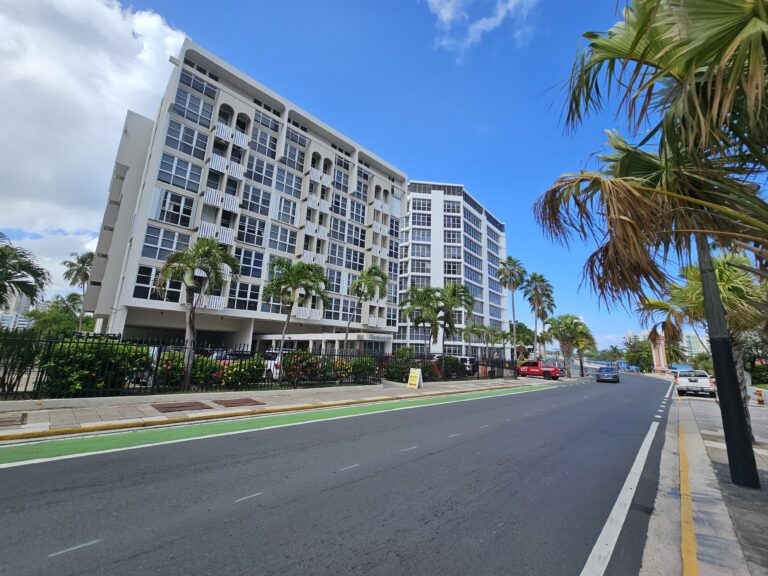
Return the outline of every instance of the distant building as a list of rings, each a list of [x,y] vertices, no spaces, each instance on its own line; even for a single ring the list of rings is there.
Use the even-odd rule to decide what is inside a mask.
[[[710,353],[709,338],[704,337],[700,340],[696,334],[692,332],[688,332],[683,335],[683,339],[682,346],[689,357],[704,353]]]
[[[31,307],[31,303],[28,297],[24,295],[11,294],[5,307],[0,310],[0,328],[7,330],[22,330],[31,326],[31,320],[25,315]]]

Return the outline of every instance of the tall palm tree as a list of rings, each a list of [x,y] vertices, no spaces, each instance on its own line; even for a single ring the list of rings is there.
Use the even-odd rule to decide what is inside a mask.
[[[86,287],[89,281],[94,259],[94,254],[91,250],[81,253],[72,252],[70,256],[73,260],[65,260],[61,262],[65,267],[64,279],[68,281],[71,286],[80,286],[82,298],[84,302]],[[79,314],[79,325],[78,330],[82,331],[84,308],[81,306]]]
[[[172,253],[168,256],[156,279],[156,290],[163,295],[170,282],[181,282],[185,288],[185,341],[184,364],[184,387],[189,388],[196,338],[196,322],[197,310],[204,296],[220,290],[224,282],[226,270],[230,270],[234,280],[240,272],[240,262],[226,251],[216,240],[209,238],[198,238],[195,243],[183,250]]]
[[[579,339],[579,334],[580,326],[583,324],[577,316],[571,314],[559,315],[561,316],[552,317],[547,320],[548,331],[551,337],[559,343],[560,348],[566,368],[566,375],[570,377],[570,366],[573,353]]]
[[[14,295],[25,296],[34,304],[38,301],[51,281],[49,272],[37,263],[35,256],[28,250],[13,245],[6,235],[0,232],[0,308],[6,306],[10,297]]]
[[[545,318],[547,312],[550,313],[554,310],[553,288],[550,282],[540,273],[531,273],[523,286],[523,292],[531,307],[534,317],[534,355],[538,354],[538,322],[542,317],[543,313]]]
[[[361,272],[360,276],[351,283],[349,287],[349,295],[356,297],[358,299],[357,306],[360,307],[363,301],[371,301],[378,293],[379,297],[386,297],[387,291],[388,276],[382,269],[375,265],[366,268]],[[346,350],[353,315],[350,314],[346,328],[344,346]]]
[[[474,298],[468,288],[461,284],[450,284],[439,290],[438,301],[437,305],[439,322],[442,329],[442,350],[441,369],[443,374],[445,374],[445,345],[446,337],[454,335],[456,331],[455,313],[462,310],[467,318],[472,312],[474,304]]]
[[[75,292],[71,292],[64,297],[59,295],[54,296],[51,301],[51,306],[57,307],[65,312],[74,316],[78,316],[82,310],[83,302],[81,295]],[[83,328],[81,323],[79,329]]]
[[[326,308],[329,304],[326,288],[326,279],[324,270],[320,265],[307,263],[300,261],[293,261],[281,258],[271,259],[269,266],[269,275],[270,279],[264,287],[263,294],[263,299],[268,300],[279,301],[282,307],[287,309],[281,336],[280,348],[281,352],[284,346],[286,333],[293,313],[294,306],[305,303],[310,298],[317,297]],[[281,384],[284,371],[280,370],[279,381]]]
[[[524,285],[527,277],[527,272],[520,261],[512,256],[508,256],[500,265],[497,271],[497,278],[501,284],[505,286],[509,291],[512,308],[512,339],[513,349],[515,352],[512,361],[516,362],[517,338],[517,329],[515,299],[516,291]],[[513,370],[514,378],[516,378],[516,371]]]
[[[405,316],[409,318],[414,326],[422,326],[425,330],[425,358],[428,358],[430,351],[430,342],[437,343],[439,328],[439,318],[440,314],[438,305],[440,293],[440,289],[433,287],[419,287],[412,286],[405,295],[401,304],[401,308]]]
[[[577,326],[577,337],[575,343],[577,353],[579,362],[580,376],[584,378],[584,357],[587,352],[597,350],[597,343],[591,331],[585,323],[580,320]],[[566,369],[569,375],[570,373],[570,364],[566,364]]]

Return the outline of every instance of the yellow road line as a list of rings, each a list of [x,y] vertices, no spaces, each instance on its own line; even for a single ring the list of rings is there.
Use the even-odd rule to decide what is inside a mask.
[[[682,570],[683,576],[698,576],[697,543],[693,520],[692,501],[688,461],[685,443],[685,433],[684,426],[680,423],[679,430],[680,484],[681,505],[680,505]]]

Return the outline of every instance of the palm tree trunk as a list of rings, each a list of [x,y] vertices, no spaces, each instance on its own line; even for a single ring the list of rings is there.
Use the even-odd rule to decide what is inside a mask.
[[[283,352],[284,348],[284,344],[288,326],[290,321],[291,314],[294,306],[294,299],[292,298],[290,306],[286,316],[281,336],[280,348],[278,352],[281,362],[280,370],[278,380],[278,386],[281,386],[283,379],[284,370],[285,366],[285,358]]]
[[[445,326],[443,326],[441,348],[442,346],[441,363],[441,370],[442,376],[445,380],[445,356],[446,354],[445,349],[445,345],[446,331]]]
[[[194,356],[194,351],[196,336],[196,328],[195,324],[196,318],[195,304],[194,300],[195,294],[190,290],[187,299],[187,308],[185,316],[186,323],[185,328],[184,359],[184,368],[183,389],[186,390],[190,389],[191,373],[193,368]]]
[[[346,330],[344,342],[344,349],[346,353],[347,347],[348,338],[349,334],[353,315],[351,312],[350,314],[346,328]],[[362,298],[359,298],[358,302],[358,306],[361,306],[362,300]]]
[[[584,371],[584,366],[583,361],[584,355],[583,350],[579,349],[578,353],[579,357],[580,376],[583,378],[585,374]]]
[[[534,312],[534,342],[533,349],[534,361],[538,356],[538,313],[537,315],[538,309],[536,308]]]
[[[512,306],[513,328],[513,346],[512,357],[513,379],[517,379],[517,336],[516,321],[515,298],[515,294],[514,289],[511,293]]]
[[[752,382],[751,375],[745,368],[743,347],[737,338],[732,338],[732,344],[736,371],[739,384],[740,392],[745,411],[746,423],[751,440],[754,444],[755,440],[751,424],[751,418],[748,406],[750,399],[748,388]]]

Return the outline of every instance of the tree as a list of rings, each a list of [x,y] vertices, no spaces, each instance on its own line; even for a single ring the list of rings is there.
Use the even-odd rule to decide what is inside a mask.
[[[387,291],[388,276],[382,269],[375,265],[366,268],[361,272],[360,276],[351,283],[349,287],[349,294],[358,299],[357,306],[361,307],[363,301],[371,301],[378,293],[380,297],[386,297]],[[351,324],[353,315],[350,313],[347,325],[344,343],[344,348],[346,349]]]
[[[518,341],[517,352],[515,356],[515,363],[522,356],[523,358],[527,358],[528,354],[527,346],[533,346],[535,334],[527,325],[520,321],[514,323],[514,329],[516,329]],[[513,329],[513,328],[510,322],[510,328]]]
[[[280,352],[284,347],[286,334],[295,305],[304,303],[314,296],[318,298],[324,307],[329,306],[329,300],[327,296],[325,272],[321,266],[316,264],[310,264],[300,261],[296,262],[281,258],[271,259],[269,266],[269,280],[264,287],[263,296],[265,300],[279,301],[282,307],[287,309],[280,342]],[[282,382],[284,370],[280,370],[279,382]],[[354,314],[351,309],[348,314]]]
[[[446,337],[455,334],[456,330],[456,311],[463,311],[466,317],[469,317],[473,309],[474,303],[474,298],[468,288],[461,284],[450,284],[439,290],[437,306],[438,320],[442,329],[442,348],[441,369],[443,374],[445,374],[445,343]]]
[[[575,344],[579,361],[580,375],[583,378],[585,374],[584,369],[584,357],[587,352],[597,350],[597,343],[591,331],[581,319],[577,327],[577,336],[575,342]],[[570,365],[567,365],[567,370],[570,371]]]
[[[547,319],[547,332],[551,338],[558,341],[566,369],[566,375],[570,377],[570,365],[573,352],[579,342],[581,321],[577,316],[570,314],[566,314]]]
[[[625,356],[626,360],[630,365],[635,366],[642,372],[649,372],[653,370],[653,358],[650,340],[633,337],[625,339],[624,343],[626,351]]]
[[[537,346],[538,342],[538,322],[542,317],[546,318],[546,316],[554,310],[553,290],[552,286],[546,278],[541,273],[533,273],[527,278],[523,288],[524,294],[530,305],[534,316],[534,357],[538,354]]]
[[[439,328],[439,311],[438,306],[440,289],[428,286],[420,288],[412,286],[405,295],[401,304],[401,308],[406,317],[410,319],[414,326],[420,326],[424,327],[426,332],[424,357],[427,358],[430,352],[430,342],[437,343]]]
[[[168,256],[156,279],[156,290],[163,296],[170,282],[179,282],[184,285],[186,302],[185,317],[184,387],[189,388],[196,338],[196,316],[198,307],[202,304],[203,297],[221,289],[227,269],[235,280],[239,273],[240,265],[237,259],[228,253],[213,238],[198,238],[194,244],[183,250],[172,253]]]
[[[46,310],[32,310],[25,315],[34,321],[31,331],[42,336],[63,337],[72,337],[81,327],[89,331],[93,329],[94,321],[92,317],[85,317],[83,325],[79,324],[79,314],[82,307],[82,300],[80,294],[73,292],[64,297],[56,295],[51,301]]]
[[[527,276],[527,272],[520,261],[513,257],[508,256],[500,265],[497,271],[497,277],[500,283],[509,290],[512,309],[512,341],[514,353],[512,358],[512,362],[516,362],[517,342],[517,326],[515,302],[515,292],[525,284]],[[514,377],[516,379],[516,371],[513,371]]]
[[[70,283],[70,286],[80,286],[82,298],[84,302],[86,287],[89,281],[94,259],[94,252],[88,251],[79,254],[75,252],[70,253],[71,260],[65,260],[61,262],[65,267],[64,279]],[[79,326],[78,330],[82,331],[84,309],[81,305],[79,313]]]
[[[33,304],[38,301],[51,281],[49,272],[37,263],[36,259],[31,252],[23,248],[15,247],[4,233],[0,233],[0,308],[6,307],[10,295],[26,296]]]

